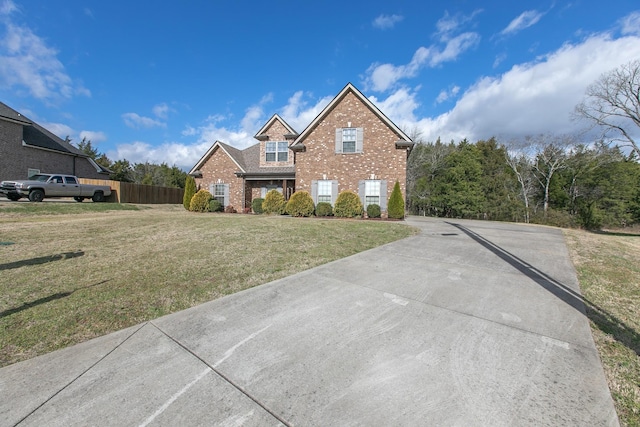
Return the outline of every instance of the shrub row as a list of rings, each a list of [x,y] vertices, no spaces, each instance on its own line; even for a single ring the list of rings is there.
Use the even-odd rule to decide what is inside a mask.
[[[339,194],[333,208],[330,203],[322,202],[315,206],[311,195],[305,191],[295,192],[287,202],[279,191],[271,189],[264,199],[258,198],[253,200],[251,206],[254,213],[276,214],[280,215],[286,213],[295,217],[309,217],[314,215],[322,217],[334,215],[338,217],[352,218],[362,216],[364,211],[359,195],[352,191],[344,191]],[[189,199],[188,210],[195,212],[216,212],[237,213],[233,206],[223,207],[221,203],[213,197],[209,191],[203,189],[198,191]],[[404,203],[398,182],[396,182],[389,200],[388,213],[389,218],[404,219]],[[367,216],[371,218],[381,218],[381,207],[376,204],[372,204],[367,207]],[[195,190],[195,182],[188,182],[189,192]],[[187,189],[185,189],[184,204],[187,208]]]

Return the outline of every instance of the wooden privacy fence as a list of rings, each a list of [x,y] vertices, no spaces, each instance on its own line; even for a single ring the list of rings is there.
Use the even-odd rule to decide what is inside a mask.
[[[163,187],[108,180],[78,178],[81,184],[103,185],[111,187],[111,196],[106,199],[108,202],[125,203],[156,204],[183,204],[184,189],[178,188]]]

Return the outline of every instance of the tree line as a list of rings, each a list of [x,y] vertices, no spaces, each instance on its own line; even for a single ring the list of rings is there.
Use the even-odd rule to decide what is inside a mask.
[[[149,162],[132,164],[126,159],[114,161],[110,160],[104,153],[100,153],[92,144],[90,140],[83,138],[77,145],[78,149],[93,159],[101,166],[111,171],[110,175],[110,179],[116,181],[126,182],[167,187],[184,188],[186,180],[187,173],[175,166],[170,167],[166,163],[158,164],[149,163]]]
[[[572,139],[564,136],[540,135],[533,138],[501,144],[494,138],[472,144],[467,141],[445,144],[440,141],[416,144],[409,158],[407,174],[408,208],[413,214],[443,217],[546,223],[563,226],[577,225],[592,228],[603,226],[626,226],[640,222],[640,164],[635,153],[626,154],[618,147],[610,147],[603,143],[588,145],[574,143]]]

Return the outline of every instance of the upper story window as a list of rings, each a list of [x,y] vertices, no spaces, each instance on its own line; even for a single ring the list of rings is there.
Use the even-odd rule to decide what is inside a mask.
[[[337,153],[361,153],[363,150],[363,128],[348,127],[344,128],[336,128],[335,151]]]
[[[280,162],[284,162],[288,161],[288,143],[285,141],[274,142],[266,142],[266,155],[265,160],[268,162],[273,162],[277,161]]]
[[[343,150],[342,148],[343,153],[356,153],[356,137],[357,133],[356,128],[342,128],[342,144]]]

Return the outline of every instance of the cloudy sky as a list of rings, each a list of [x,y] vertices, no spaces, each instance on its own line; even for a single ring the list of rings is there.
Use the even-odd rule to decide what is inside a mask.
[[[186,2],[99,0],[0,0],[0,100],[59,135],[79,142],[84,136],[113,160],[125,158],[131,162],[163,162],[189,170],[217,139],[242,149],[257,142],[252,136],[276,112],[299,133],[348,82],[353,83],[399,126],[412,135],[416,130],[425,141],[467,139],[472,142],[493,136],[504,140],[542,133],[572,133],[584,126],[569,117],[588,85],[605,72],[640,56],[640,4],[635,0],[479,1],[455,0],[446,2],[386,1],[340,1],[306,2],[297,0],[253,1],[234,0],[224,1],[192,0]]]

